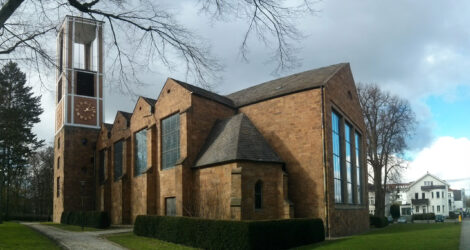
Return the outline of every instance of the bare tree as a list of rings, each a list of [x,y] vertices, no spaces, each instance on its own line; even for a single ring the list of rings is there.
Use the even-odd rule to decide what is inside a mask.
[[[104,1],[98,0],[56,0],[52,1],[18,0],[0,0],[0,60],[10,59],[19,60],[28,63],[40,73],[55,67],[55,47],[48,46],[54,39],[59,23],[66,14],[80,14],[93,19],[106,21],[110,27],[108,37],[112,37],[108,44],[110,59],[108,74],[123,87],[129,89],[129,82],[138,82],[137,71],[151,70],[158,58],[159,64],[171,69],[179,66],[182,59],[187,76],[206,88],[222,67],[211,56],[206,42],[176,22],[174,14],[163,6],[152,0],[135,0],[131,1],[113,0]],[[303,14],[313,12],[310,0],[305,0],[293,5],[286,1],[264,0],[200,0],[195,7],[219,21],[227,21],[238,19],[247,20],[247,29],[241,41],[240,52],[245,59],[247,58],[249,37],[254,35],[261,40],[274,51],[273,56],[278,65],[276,70],[286,69],[296,64],[292,42],[302,38],[293,21]]]
[[[373,175],[369,176],[373,179],[375,190],[375,215],[380,216],[384,216],[385,212],[385,194],[388,181],[399,176],[400,171],[405,167],[403,161],[399,159],[407,148],[406,140],[413,134],[416,123],[415,115],[407,101],[380,89],[376,84],[358,84],[358,93],[367,129],[366,134],[368,146],[367,149],[367,158],[368,164],[372,171]]]

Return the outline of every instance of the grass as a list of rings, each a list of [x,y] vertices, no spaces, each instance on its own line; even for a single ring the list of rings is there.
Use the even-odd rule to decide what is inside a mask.
[[[350,237],[336,240],[326,241],[318,244],[308,245],[297,249],[346,249],[350,250],[359,249],[378,249],[382,250],[393,249],[447,249],[445,250],[459,249],[461,224],[440,223],[438,224],[394,224],[382,229],[375,230],[365,234]]]
[[[50,222],[42,222],[41,224],[49,226],[57,227],[57,228],[69,231],[77,232],[86,231],[100,231],[104,229],[100,229],[89,227],[85,227],[84,226],[83,231],[81,226],[72,225],[62,224]]]
[[[172,249],[179,250],[185,250],[194,249],[194,248],[167,242],[152,238],[137,236],[132,233],[117,234],[106,236],[107,239],[120,245],[130,249],[137,249],[142,250],[151,249],[174,250]]]
[[[54,242],[41,234],[26,226],[18,223],[12,222],[3,222],[3,224],[0,224],[0,249],[60,249]]]

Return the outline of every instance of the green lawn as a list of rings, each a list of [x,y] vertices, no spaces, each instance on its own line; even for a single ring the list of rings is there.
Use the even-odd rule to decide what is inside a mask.
[[[438,224],[394,224],[382,229],[375,230],[368,233],[351,237],[341,239],[322,242],[322,243],[305,246],[297,249],[346,249],[350,250],[357,249],[378,249],[382,250],[391,249],[440,249],[447,249],[445,250],[459,249],[460,235],[461,224],[440,223]]]
[[[13,222],[3,222],[3,224],[0,224],[0,249],[60,249],[53,241],[44,236],[30,228],[21,224]]]
[[[107,239],[127,248],[132,249],[144,250],[149,249],[159,249],[167,250],[165,249],[171,250],[173,249],[178,250],[185,250],[194,249],[194,248],[167,242],[152,238],[142,237],[134,235],[131,231],[131,233],[117,234],[106,236]]]
[[[82,231],[82,227],[81,226],[62,224],[50,222],[42,222],[41,224],[49,226],[53,226],[58,228],[61,229],[69,231],[80,232]],[[83,231],[100,231],[104,229],[100,229],[89,227],[85,227],[84,226]]]

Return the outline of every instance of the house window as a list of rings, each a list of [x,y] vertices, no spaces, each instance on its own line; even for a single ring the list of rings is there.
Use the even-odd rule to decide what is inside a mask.
[[[419,198],[419,194],[417,193],[415,193],[415,199],[418,199]]]
[[[425,199],[425,193],[422,193],[422,199]]]
[[[419,206],[416,206],[416,213],[419,213]]]
[[[430,198],[434,198],[434,192],[431,192],[431,196],[433,196]]]
[[[440,192],[436,192],[436,198],[440,198]]]
[[[64,45],[64,41],[63,37],[64,33],[63,30],[60,34],[59,39],[59,75],[61,74],[63,67],[63,57]]]
[[[179,114],[175,114],[163,120],[162,121],[162,169],[172,168],[180,158],[180,118]]]
[[[422,206],[423,213],[426,213],[426,206]]]
[[[138,176],[142,174],[146,171],[147,165],[147,131],[148,130],[144,129],[136,133],[135,134],[135,161],[134,176]]]
[[[57,197],[60,197],[60,177],[57,177],[57,181],[56,186],[57,189],[56,193]]]
[[[333,112],[332,115],[332,130],[333,152],[333,157],[334,179],[334,185],[335,203],[342,203],[342,185],[341,162],[341,152],[340,129],[340,119],[337,113]]]
[[[62,98],[62,79],[60,79],[58,84],[57,95],[57,103],[59,103]]]
[[[442,197],[444,200],[444,192],[442,190]]]
[[[60,157],[58,157],[57,160],[57,169],[60,169]]]
[[[262,182],[259,180],[258,180],[255,185],[254,196],[255,205],[255,209],[261,209],[262,207]]]
[[[440,212],[440,205],[437,205],[437,212]]]
[[[350,141],[351,135],[351,127],[352,126],[347,123],[345,123],[345,132],[344,136],[345,140],[345,149],[346,155],[345,160],[346,164],[347,188],[348,199],[347,202],[349,203],[353,203],[353,197],[352,180],[353,168],[352,170],[351,156],[352,152],[351,151],[351,145]]]
[[[169,198],[165,198],[165,209],[166,207],[165,214],[167,216],[176,216],[176,198],[174,197],[167,197]]]
[[[114,145],[114,180],[117,181],[122,175],[122,166],[123,148],[123,142],[122,140],[117,142]]]
[[[362,189],[361,166],[361,142],[361,137],[358,132],[355,132],[355,151],[356,157],[355,155],[356,163],[356,174],[357,184],[356,188],[357,196],[357,202],[358,204],[362,204]]]
[[[434,213],[435,212],[434,207],[433,205],[432,207],[432,212]]]
[[[57,140],[57,148],[60,149],[60,137],[58,137]]]
[[[105,177],[105,150],[101,150],[99,153],[99,183],[102,184],[104,183]]]

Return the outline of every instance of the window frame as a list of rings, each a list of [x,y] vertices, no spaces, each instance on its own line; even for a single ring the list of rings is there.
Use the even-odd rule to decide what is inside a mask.
[[[332,126],[332,152],[333,176],[334,193],[334,197],[335,203],[340,204],[344,202],[344,194],[342,185],[343,183],[342,158],[342,154],[341,121],[341,117],[336,110],[332,110],[331,122]],[[337,124],[337,131],[335,130]]]
[[[179,112],[170,115],[160,120],[161,140],[161,149],[160,147],[161,153],[161,170],[164,170],[174,168],[176,163],[180,160],[181,154],[181,116]],[[174,147],[169,147],[170,142],[167,142],[167,140],[173,140],[175,144]],[[172,118],[176,120],[176,124],[174,124],[174,127],[171,127]],[[169,158],[174,151],[176,155],[175,155],[174,159]],[[170,128],[167,129],[167,122],[170,123]],[[172,139],[172,136],[177,137]]]

